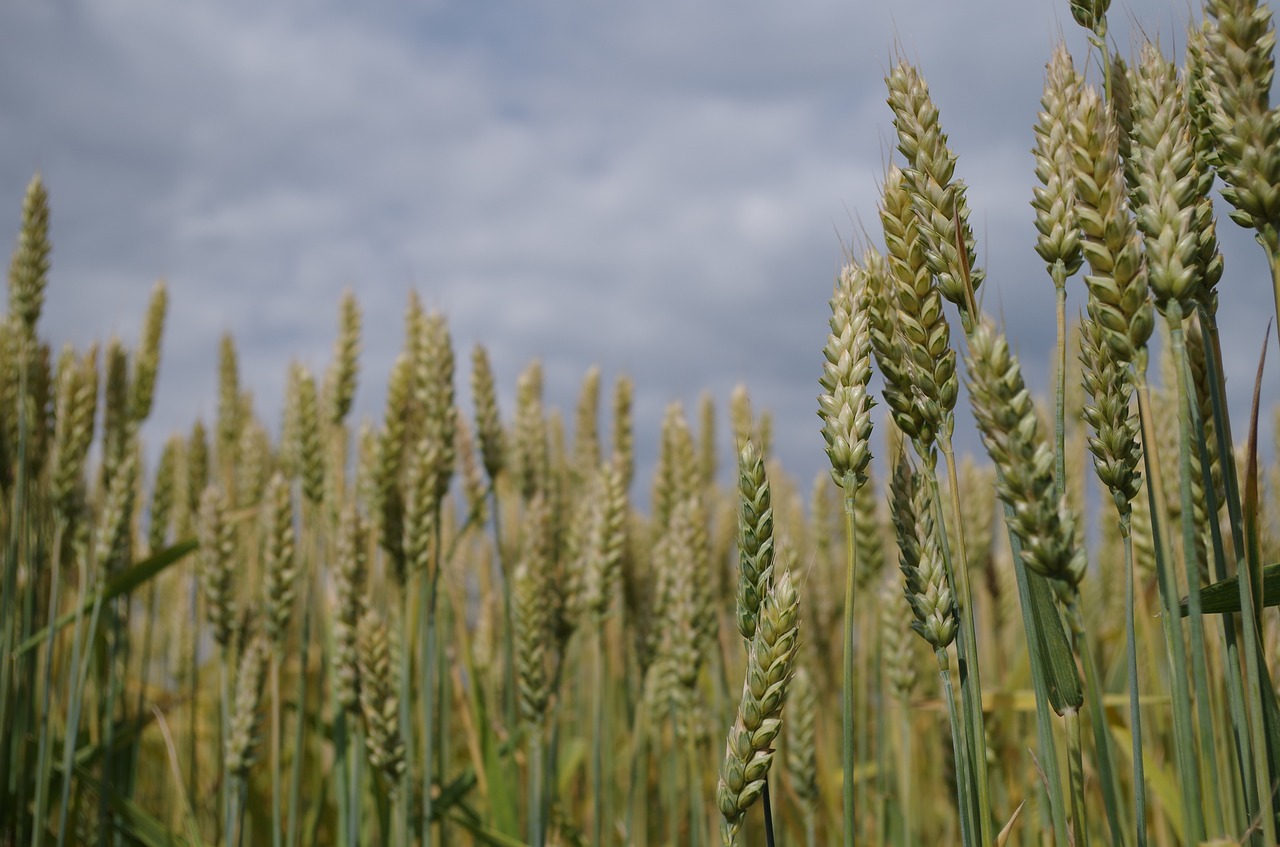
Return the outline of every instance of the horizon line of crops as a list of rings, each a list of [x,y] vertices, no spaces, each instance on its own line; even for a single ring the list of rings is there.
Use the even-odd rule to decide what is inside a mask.
[[[1279,588],[1280,468],[1259,469],[1257,388],[1245,447],[1233,443],[1216,312],[1224,263],[1217,244],[1213,187],[1266,251],[1280,318],[1280,113],[1269,104],[1275,39],[1270,8],[1254,1],[1208,0],[1179,69],[1150,43],[1130,65],[1108,45],[1107,1],[1070,2],[1104,73],[1092,85],[1063,46],[1053,51],[1034,133],[1036,246],[1055,292],[1054,400],[1038,405],[1002,332],[982,311],[985,286],[963,180],[920,69],[899,61],[885,79],[899,157],[886,168],[878,211],[885,245],[852,257],[835,281],[817,406],[832,470],[815,481],[809,503],[770,452],[771,423],[739,387],[730,403],[735,485],[720,486],[717,408],[705,394],[692,423],[680,403],[667,407],[646,515],[637,505],[631,379],[614,382],[606,440],[599,369],[586,372],[571,429],[544,401],[542,366],[533,361],[517,379],[515,412],[504,420],[485,347],[471,351],[472,411],[457,408],[455,352],[447,320],[411,296],[380,422],[351,426],[363,316],[353,294],[342,297],[333,359],[321,377],[291,365],[281,432],[272,436],[242,386],[235,341],[222,338],[217,417],[167,441],[149,470],[139,435],[157,388],[168,291],[156,285],[136,350],[118,341],[54,354],[38,334],[52,252],[48,197],[38,175],[26,193],[0,340],[0,532],[0,844],[427,844],[963,844],[968,845],[1277,843],[1280,724],[1275,689]],[[956,456],[952,438],[962,376],[990,465]],[[883,376],[884,484],[873,478],[872,361]],[[1159,385],[1151,383],[1151,337],[1162,336]],[[1075,324],[1065,314],[1072,291],[1085,307]],[[1094,534],[1085,531],[1093,499],[1101,500]]]

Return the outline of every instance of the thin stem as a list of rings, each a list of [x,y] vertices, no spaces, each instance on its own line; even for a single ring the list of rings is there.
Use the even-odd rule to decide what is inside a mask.
[[[934,649],[947,708],[952,740],[953,759],[958,781],[965,783],[970,779],[968,757],[964,753],[964,745],[961,727],[955,704],[955,695],[949,669],[949,660],[945,649]],[[969,804],[962,799],[958,806],[961,828],[963,847],[972,847],[976,844]]]
[[[901,749],[898,770],[899,791],[902,822],[899,835],[899,844],[905,847],[912,842],[911,835],[913,827],[913,800],[912,795],[913,751],[909,704],[904,698],[899,704],[897,712]]]
[[[1142,746],[1142,728],[1136,638],[1134,566],[1131,526],[1131,512],[1125,511],[1119,519],[1124,552],[1125,610],[1126,644],[1131,727],[1136,835],[1136,847],[1146,847],[1147,839],[1145,770]]]
[[[1237,796],[1236,820],[1231,826],[1236,829],[1247,827],[1258,811],[1257,788],[1252,777],[1253,762],[1248,733],[1248,721],[1241,671],[1241,660],[1235,622],[1232,616],[1220,616],[1222,636],[1227,658],[1221,673],[1225,678],[1238,783],[1235,787]],[[1206,484],[1204,488],[1209,532],[1212,544],[1213,580],[1222,581],[1228,579],[1227,558],[1219,515],[1221,508],[1216,484]],[[1213,481],[1214,463],[1203,436],[1207,422],[1202,420],[1198,402],[1188,407],[1192,417],[1192,431],[1201,435],[1196,440],[1202,480]],[[1215,365],[1208,363],[1211,403],[1216,409],[1215,392]],[[1199,317],[1205,332],[1212,318],[1202,311]],[[1225,425],[1214,411],[1215,427]],[[1206,360],[1212,355],[1211,345],[1206,345]],[[1244,802],[1243,809],[1238,808],[1241,788]],[[1226,473],[1223,467],[1221,471],[1225,482]]]
[[[1187,838],[1194,843],[1205,840],[1205,827],[1200,800],[1200,774],[1195,745],[1195,735],[1192,725],[1190,691],[1184,670],[1187,665],[1186,649],[1179,622],[1177,589],[1170,560],[1171,548],[1162,514],[1165,498],[1150,401],[1150,391],[1146,380],[1145,361],[1135,367],[1134,373],[1144,445],[1144,459],[1153,533],[1156,543],[1157,576],[1160,589],[1162,627],[1164,632],[1169,675],[1173,682],[1173,706],[1175,737],[1175,755],[1183,804],[1184,830]]]
[[[55,645],[56,623],[61,583],[60,555],[67,521],[60,515],[55,524],[50,580],[52,585],[50,594],[48,615],[49,625],[46,641],[42,677],[43,690],[41,700],[43,714],[40,724],[37,763],[37,777],[33,834],[33,847],[42,847],[46,829],[48,794],[51,783],[51,773],[48,760],[50,749],[50,724],[53,713],[52,704],[52,662]]]
[[[270,663],[271,719],[270,734],[271,753],[272,811],[271,821],[273,847],[282,847],[282,814],[283,802],[282,789],[281,739],[280,657],[278,648],[272,647]]]
[[[543,769],[543,746],[541,726],[532,722],[528,728],[529,739],[527,785],[528,795],[528,838],[530,847],[543,847],[542,798],[541,782]]]
[[[604,692],[605,684],[604,675],[603,642],[604,636],[603,621],[598,621],[592,640],[593,692],[592,706],[593,744],[591,765],[592,817],[592,845],[603,845],[603,758],[604,736]]]
[[[1169,305],[1166,317],[1170,330],[1178,385],[1179,464],[1184,567],[1187,582],[1193,680],[1196,690],[1196,701],[1202,774],[1208,779],[1204,794],[1209,798],[1207,823],[1214,834],[1222,833],[1222,810],[1218,788],[1221,784],[1218,772],[1211,710],[1203,620],[1199,590],[1201,585],[1197,546],[1198,532],[1195,522],[1191,457],[1192,429],[1190,407],[1195,401],[1194,392],[1188,381],[1188,363],[1181,310],[1175,299]],[[1204,479],[1204,484],[1211,487],[1212,479]]]
[[[842,720],[842,792],[844,819],[843,831],[845,847],[854,845],[857,833],[854,774],[856,764],[854,714],[854,613],[857,557],[855,539],[856,516],[855,510],[856,480],[851,473],[844,476],[845,504],[846,568],[843,627]]]
[[[1105,724],[1106,719],[1102,698],[1102,682],[1088,640],[1078,594],[1068,605],[1068,613],[1076,645],[1076,650],[1085,671],[1086,694],[1091,715],[1090,723],[1095,747],[1095,751],[1112,845],[1124,845],[1129,843],[1126,834],[1129,830],[1128,822],[1121,819],[1120,808],[1119,777],[1111,752],[1111,740]]]
[[[504,643],[504,675],[506,686],[504,694],[504,710],[507,727],[517,726],[516,711],[516,686],[514,664],[514,623],[509,576],[504,557],[501,533],[501,504],[499,500],[497,485],[491,487],[492,503],[492,517],[494,540],[494,580],[499,585],[502,594],[504,623],[503,633]]]
[[[1078,711],[1070,707],[1063,715],[1066,728],[1069,773],[1072,796],[1072,843],[1080,847],[1088,847],[1089,842],[1087,822],[1084,803],[1084,782],[1082,750]]]
[[[954,559],[950,547],[936,473],[930,468],[927,472],[937,513],[940,545],[949,582],[955,595],[959,622],[957,644],[958,667],[961,685],[961,697],[966,721],[968,754],[971,764],[976,811],[975,824],[981,844],[994,845],[990,795],[985,744],[986,736],[972,594],[961,510],[955,457],[950,434],[944,431],[939,441],[948,472],[949,499],[956,535],[958,556]]]
[[[1263,685],[1261,681],[1265,674],[1270,687],[1270,676],[1260,662],[1260,635],[1255,626],[1242,625],[1245,665],[1245,679],[1247,685],[1249,721],[1249,746],[1244,747],[1243,759],[1252,761],[1251,779],[1246,779],[1246,798],[1256,798],[1256,803],[1249,805],[1263,821],[1267,839],[1275,843],[1274,808],[1268,773],[1268,754]],[[1234,457],[1229,410],[1225,398],[1225,378],[1220,337],[1216,320],[1203,306],[1200,311],[1202,326],[1207,332],[1206,354],[1209,361],[1208,374],[1227,503],[1237,574],[1248,573],[1244,532],[1245,524]],[[1255,620],[1255,607],[1251,580],[1238,578],[1242,623]],[[1230,672],[1233,676],[1239,674],[1239,664],[1232,664]],[[1273,263],[1273,282],[1277,272]]]
[[[762,794],[762,798],[766,843],[767,847],[774,847],[775,843],[771,804],[768,780],[766,777]]]
[[[1057,335],[1056,348],[1055,413],[1055,488],[1057,497],[1060,501],[1065,494],[1066,480],[1065,457],[1065,397],[1066,357],[1066,329],[1065,310],[1066,304],[1065,269],[1060,262],[1054,264],[1052,272],[1055,289]]]

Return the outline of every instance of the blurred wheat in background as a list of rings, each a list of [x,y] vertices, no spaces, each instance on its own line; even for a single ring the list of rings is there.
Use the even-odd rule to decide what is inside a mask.
[[[542,366],[532,361],[515,385],[516,408],[502,411],[486,348],[470,353],[471,410],[456,406],[457,360],[447,319],[410,298],[382,421],[351,428],[363,324],[356,298],[343,297],[331,364],[318,378],[299,363],[289,370],[282,431],[273,436],[243,389],[235,340],[222,339],[217,416],[148,449],[138,437],[161,381],[167,288],[156,285],[139,340],[52,351],[39,330],[53,244],[49,200],[38,175],[24,197],[0,340],[0,845],[735,844],[1194,845],[1279,843],[1280,716],[1274,683],[1280,624],[1280,468],[1259,463],[1260,395],[1234,429],[1224,400],[1215,193],[1266,252],[1280,317],[1280,111],[1271,106],[1275,37],[1270,7],[1245,0],[1208,0],[1179,67],[1150,42],[1129,60],[1111,51],[1105,1],[1072,2],[1072,18],[1088,31],[1093,56],[1053,51],[1034,128],[1036,249],[1056,296],[1053,398],[1031,395],[1018,356],[983,306],[986,286],[962,173],[920,67],[899,61],[885,79],[897,153],[882,177],[882,244],[852,256],[835,281],[816,400],[830,468],[804,490],[771,455],[770,416],[735,391],[724,444],[709,394],[696,411],[667,407],[653,481],[636,481],[631,381],[586,370],[572,424],[544,404]],[[957,457],[952,441],[963,384],[988,458]],[[882,398],[871,397],[873,363],[883,379]],[[1227,296],[1259,297],[1239,279]],[[1101,67],[1096,85],[1076,67]]]

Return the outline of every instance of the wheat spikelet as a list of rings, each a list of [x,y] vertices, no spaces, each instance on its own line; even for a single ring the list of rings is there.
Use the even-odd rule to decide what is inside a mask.
[[[786,758],[787,770],[792,789],[806,815],[814,814],[820,794],[815,735],[815,727],[818,708],[818,694],[810,676],[804,667],[800,666],[796,670],[791,686],[790,698],[791,704],[786,725]]]
[[[108,481],[101,514],[95,532],[95,562],[104,569],[106,576],[112,576],[131,559],[131,531],[137,484],[139,457],[136,449],[129,449],[115,472]]]
[[[264,606],[266,634],[273,648],[279,650],[283,645],[287,632],[295,597],[298,572],[295,559],[293,504],[289,486],[283,475],[276,472],[269,481],[264,498],[262,530],[265,601]]]
[[[1269,102],[1274,70],[1275,34],[1270,7],[1255,0],[1210,0],[1205,4],[1209,17],[1205,25],[1206,98],[1208,105],[1208,124],[1217,149],[1216,169],[1226,184],[1221,195],[1235,208],[1230,217],[1242,226],[1255,229],[1273,253],[1280,249],[1280,189],[1280,120]]]
[[[716,425],[716,413],[714,397],[709,391],[704,391],[699,395],[698,418],[698,465],[703,487],[711,487],[715,485],[718,472]]]
[[[547,423],[542,404],[543,377],[540,362],[533,361],[517,379],[517,405],[515,426],[513,471],[523,499],[527,504],[539,492],[545,490],[550,472],[550,457],[547,442]]]
[[[1127,366],[1116,359],[1110,346],[1102,342],[1103,332],[1093,320],[1085,320],[1081,325],[1081,346],[1082,380],[1091,401],[1084,409],[1084,416],[1095,434],[1087,440],[1099,479],[1107,486],[1120,516],[1129,515],[1133,501],[1141,487],[1142,478],[1138,468],[1143,455],[1138,439],[1140,424],[1131,406],[1133,391],[1132,377]]]
[[[575,416],[573,458],[572,466],[575,483],[580,483],[594,474],[601,461],[601,450],[599,437],[600,369],[592,365],[584,376],[581,386]]]
[[[956,157],[947,146],[947,137],[940,127],[938,111],[931,99],[926,83],[916,68],[904,61],[897,64],[886,81],[889,92],[888,103],[893,111],[899,149],[909,164],[904,179],[918,223],[920,236],[925,242],[924,258],[942,296],[958,306],[966,332],[971,329],[976,306],[973,298],[986,276],[976,265],[976,244],[969,224],[965,184],[954,177]]]
[[[210,624],[213,628],[215,641],[225,649],[231,643],[237,612],[234,598],[232,556],[234,552],[234,529],[227,519],[225,499],[220,489],[214,484],[205,489],[200,501],[197,529],[200,546],[198,553],[197,567],[206,602],[206,611]]]
[[[1183,89],[1172,66],[1152,44],[1144,45],[1135,77],[1135,88],[1132,162],[1136,177],[1134,212],[1139,230],[1143,233],[1148,281],[1154,294],[1156,307],[1165,314],[1171,301],[1178,301],[1180,315],[1189,315],[1198,299],[1200,282],[1199,241],[1192,229],[1200,196],[1191,122]]]
[[[38,172],[29,182],[23,199],[21,223],[17,246],[12,255],[8,275],[9,313],[28,338],[34,338],[35,330],[42,308],[50,263],[49,214],[48,194]]]
[[[322,501],[324,493],[324,456],[320,431],[319,404],[314,377],[306,367],[296,363],[291,369],[290,382],[295,393],[295,421],[292,431],[293,440],[288,448],[295,459],[297,471],[301,477],[303,495],[312,505],[317,505]]]
[[[1054,503],[1053,452],[1042,434],[1016,357],[1012,355],[1003,336],[984,324],[977,328],[970,340],[969,382],[972,405],[985,444],[1001,475],[996,487],[1001,499],[1014,510],[1006,521],[1022,543],[1022,560],[1027,567],[1072,589],[1082,580],[1087,562],[1084,550],[1075,543],[1075,519],[1064,500]]]
[[[490,480],[496,480],[503,469],[506,456],[504,437],[497,400],[495,382],[487,351],[482,345],[476,344],[472,354],[472,393],[475,410],[476,430],[479,442],[483,464]]]
[[[93,435],[98,389],[98,377],[96,361],[96,349],[92,348],[81,358],[77,358],[69,347],[64,353],[65,367],[60,364],[55,403],[55,427],[53,445],[52,495],[55,508],[64,520],[72,520]]]
[[[209,470],[209,460],[207,436],[202,422],[198,417],[184,443],[181,464],[179,471],[179,508],[175,523],[175,535],[182,539],[194,537],[201,497],[208,482]]]
[[[334,697],[339,706],[354,715],[359,705],[360,678],[359,671],[358,627],[364,611],[364,586],[367,568],[367,530],[356,506],[348,504],[342,511],[336,541],[334,578],[337,607],[333,622],[334,650]]]
[[[254,749],[258,742],[257,733],[260,721],[260,708],[264,685],[265,667],[269,646],[264,636],[257,636],[248,642],[241,657],[236,678],[234,699],[225,749],[224,760],[226,769],[232,776],[243,779],[247,776],[256,760]]]
[[[750,639],[755,632],[758,609],[772,579],[774,555],[773,514],[771,491],[763,460],[753,441],[748,440],[742,445],[739,457],[739,482],[738,543],[739,575],[737,585],[737,606],[736,619],[738,630],[744,639]]]
[[[858,490],[854,500],[855,521],[854,528],[854,542],[858,566],[856,577],[858,591],[866,589],[883,571],[886,560],[884,545],[884,526],[880,512],[880,496],[873,477],[872,468],[868,465],[865,482]]]
[[[353,293],[349,290],[344,292],[340,303],[339,332],[334,346],[333,359],[325,378],[325,390],[327,421],[332,426],[339,426],[349,414],[355,395],[358,376],[362,318],[359,305]]]
[[[905,594],[915,619],[910,626],[936,650],[945,650],[955,639],[957,624],[954,598],[947,581],[940,550],[938,531],[933,516],[933,501],[927,486],[919,484],[905,457],[900,455],[891,486],[892,502],[892,516],[898,542],[900,568],[905,578]]]
[[[149,511],[148,548],[151,554],[155,554],[166,546],[175,503],[178,467],[181,460],[182,441],[174,436],[167,440],[161,453],[154,477]]]
[[[1085,277],[1089,292],[1088,314],[1102,331],[1101,341],[1110,347],[1116,360],[1124,364],[1130,363],[1145,346],[1155,324],[1143,268],[1139,237],[1127,207],[1125,186],[1117,146],[1120,133],[1108,119],[1102,102],[1094,88],[1082,88],[1072,124],[1072,158],[1079,217],[1084,238],[1082,247],[1092,272]]]
[[[118,338],[113,337],[105,348],[103,406],[101,480],[104,485],[108,483],[123,460],[132,434],[132,428],[129,416],[129,369],[128,354]]]
[[[633,407],[634,384],[630,378],[624,375],[616,379],[612,407],[612,417],[613,421],[612,442],[613,454],[622,475],[622,487],[626,490],[630,490],[634,475],[635,454],[634,443]]]
[[[370,763],[382,773],[389,795],[396,796],[405,767],[406,744],[400,733],[398,692],[400,688],[398,676],[397,647],[386,624],[372,609],[367,609],[360,619],[358,629],[359,669],[359,698],[367,733],[366,742]]]
[[[417,397],[423,413],[423,442],[430,441],[430,467],[424,468],[430,475],[435,488],[434,496],[437,503],[442,502],[447,495],[455,463],[454,370],[454,357],[451,338],[447,323],[440,313],[432,313],[424,317],[419,330],[419,337],[415,345],[415,360]],[[420,443],[417,449],[422,451],[424,444]]]
[[[131,418],[135,426],[147,418],[152,410],[155,385],[159,369],[161,343],[167,307],[167,289],[163,281],[158,281],[154,287],[144,321],[141,341],[134,364],[134,373],[132,381]]]
[[[834,481],[845,490],[846,497],[853,496],[867,479],[867,469],[871,456],[868,442],[872,426],[870,411],[873,402],[868,390],[871,368],[871,349],[865,275],[852,265],[839,275],[830,304],[832,315],[829,322],[831,331],[825,344],[823,373],[819,381],[824,392],[818,396],[818,413],[823,422],[822,431]]]
[[[235,459],[234,452],[242,421],[241,416],[238,356],[234,340],[230,334],[226,333],[221,336],[219,351],[219,388],[216,431],[217,435],[217,454],[220,462],[227,467],[233,466]]]
[[[1081,26],[1089,30],[1099,39],[1106,38],[1106,14],[1110,4],[1110,0],[1070,0],[1070,8],[1074,19]]]
[[[622,483],[622,472],[616,460],[603,465],[599,470],[597,485],[593,498],[594,506],[592,510],[586,552],[586,582],[581,601],[585,612],[598,620],[608,613],[619,579],[619,572],[625,540],[627,509],[626,492]]]
[[[1055,284],[1060,287],[1080,268],[1083,259],[1080,244],[1079,224],[1076,216],[1069,126],[1080,81],[1064,43],[1059,42],[1055,47],[1047,69],[1046,82],[1041,100],[1042,108],[1035,126],[1035,173],[1042,186],[1034,188],[1032,204],[1036,214],[1037,242],[1036,251],[1047,264]]]
[[[750,640],[746,675],[735,722],[728,732],[726,751],[717,789],[717,804],[724,818],[722,833],[724,845],[732,845],[742,825],[746,811],[762,793],[774,755],[773,743],[781,730],[781,716],[799,644],[799,598],[790,573],[784,571],[772,585],[760,603],[758,624]]]
[[[242,428],[237,450],[239,458],[235,474],[235,502],[239,508],[249,508],[257,505],[262,500],[272,464],[272,448],[270,436],[263,425],[256,418],[250,417]]]
[[[401,483],[403,475],[402,464],[408,449],[407,441],[413,389],[413,372],[412,361],[407,354],[401,353],[397,358],[389,377],[383,427],[377,438],[375,454],[370,457],[372,487],[376,493],[373,503],[373,512],[377,516],[379,543],[387,552],[392,561],[392,570],[403,585],[405,569],[404,537],[405,533],[404,512],[405,506]]]
[[[901,609],[901,591],[897,579],[889,578],[882,581],[882,587],[879,593],[879,631],[882,654],[882,665],[888,692],[902,705],[908,702],[918,681],[918,669],[912,645],[919,643],[910,638],[908,627],[904,625]]]

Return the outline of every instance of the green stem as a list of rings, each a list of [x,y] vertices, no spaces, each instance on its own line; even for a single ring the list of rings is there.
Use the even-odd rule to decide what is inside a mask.
[[[499,500],[497,486],[491,486],[492,502],[494,545],[494,566],[493,580],[499,584],[502,595],[504,620],[503,636],[504,640],[504,674],[506,685],[504,697],[504,709],[507,727],[517,727],[516,708],[516,685],[514,665],[514,623],[509,576],[503,553],[500,518],[501,504]]]
[[[67,520],[60,516],[56,519],[50,576],[51,584],[48,618],[49,624],[42,675],[42,697],[43,715],[40,721],[37,761],[37,775],[33,840],[34,847],[42,847],[46,830],[48,797],[52,774],[49,768],[50,738],[50,724],[53,713],[52,704],[52,662],[55,645],[56,622],[61,583],[60,554]]]
[[[965,746],[955,703],[955,696],[949,669],[949,660],[945,649],[934,649],[947,708],[952,740],[952,748],[957,780],[960,784],[968,783],[970,778],[968,757],[965,753]],[[970,805],[962,796],[958,806],[960,819],[963,847],[973,847],[976,843]]]
[[[905,847],[912,842],[913,816],[912,780],[913,772],[913,750],[909,703],[905,698],[899,702],[898,715],[898,726],[901,746],[898,773],[900,804],[902,823],[899,833],[899,845]]]
[[[1144,459],[1153,533],[1156,543],[1157,576],[1160,590],[1162,627],[1164,632],[1168,670],[1173,684],[1173,707],[1175,738],[1175,757],[1182,797],[1185,835],[1193,844],[1205,840],[1205,826],[1200,800],[1201,782],[1192,723],[1190,690],[1184,670],[1187,666],[1186,650],[1179,622],[1176,580],[1172,571],[1171,547],[1162,514],[1165,498],[1151,407],[1149,387],[1146,378],[1145,354],[1134,370],[1144,446]]]
[[[1127,510],[1120,515],[1120,528],[1124,549],[1125,611],[1126,645],[1131,727],[1136,835],[1136,847],[1146,847],[1147,840],[1145,766],[1143,760],[1139,681],[1137,659],[1133,546],[1131,532],[1131,512]]]
[[[855,511],[856,480],[851,472],[844,477],[846,554],[847,562],[845,584],[843,627],[842,706],[842,790],[844,821],[844,847],[852,847],[856,841],[857,825],[854,772],[856,764],[854,714],[854,610],[857,561],[855,538],[856,517]]]
[[[1166,317],[1170,330],[1178,388],[1179,458],[1181,517],[1185,574],[1187,582],[1193,680],[1195,686],[1201,772],[1208,781],[1203,794],[1209,799],[1207,824],[1214,835],[1223,833],[1223,813],[1218,789],[1221,783],[1218,771],[1211,708],[1203,620],[1199,591],[1201,584],[1197,547],[1198,531],[1195,522],[1191,457],[1192,427],[1190,408],[1195,402],[1194,390],[1188,380],[1189,364],[1186,351],[1181,308],[1175,299],[1168,306]],[[1204,479],[1204,485],[1212,486],[1212,479]]]
[[[692,847],[701,847],[703,841],[702,834],[701,813],[704,807],[701,789],[701,772],[694,721],[691,715],[686,717],[685,724],[686,760],[688,772],[689,820],[690,831],[688,844]],[[602,846],[603,841],[597,840],[593,844]]]
[[[1065,399],[1066,355],[1066,331],[1065,308],[1066,304],[1065,269],[1061,262],[1057,262],[1051,270],[1055,287],[1057,335],[1056,348],[1055,412],[1054,424],[1055,428],[1055,486],[1057,498],[1061,500],[1065,495],[1066,485],[1065,452]]]
[[[962,704],[965,715],[969,756],[971,763],[976,811],[975,824],[980,843],[989,847],[994,844],[993,824],[986,753],[986,737],[973,602],[960,502],[958,477],[952,441],[949,432],[941,433],[940,446],[947,467],[951,516],[956,532],[958,558],[954,561],[950,548],[936,474],[931,468],[928,473],[937,515],[940,541],[949,582],[956,597],[959,621],[957,645]]]
[[[1068,762],[1072,799],[1072,843],[1078,847],[1088,847],[1089,842],[1087,822],[1084,803],[1084,782],[1082,750],[1078,711],[1073,708],[1067,710],[1063,716],[1065,721],[1068,753]]]
[[[1099,774],[1112,845],[1128,845],[1128,822],[1121,819],[1120,808],[1119,776],[1111,751],[1111,739],[1106,727],[1106,716],[1102,699],[1102,684],[1094,657],[1089,645],[1078,593],[1075,598],[1067,607],[1076,644],[1076,648],[1085,672],[1086,691],[1091,717],[1090,723],[1092,731]]]
[[[293,738],[293,754],[288,791],[288,813],[286,821],[286,847],[297,847],[299,828],[301,777],[304,758],[304,732],[306,721],[306,710],[309,657],[311,642],[312,621],[314,616],[312,586],[309,580],[304,591],[303,606],[303,622],[298,681],[295,704],[295,720]]]
[[[604,736],[604,696],[605,682],[604,677],[603,642],[604,636],[603,621],[597,621],[592,641],[593,691],[592,709],[593,745],[591,764],[592,820],[592,845],[604,845],[603,834],[603,758]]]
[[[280,660],[279,649],[273,645],[270,661],[271,723],[270,727],[272,800],[271,827],[272,825],[272,847],[281,847],[283,835],[282,830],[282,814],[283,802],[282,789],[281,735]]]
[[[1237,795],[1243,788],[1243,809],[1236,803],[1236,820],[1229,826],[1237,830],[1246,828],[1258,812],[1257,788],[1252,777],[1254,767],[1248,734],[1248,721],[1241,671],[1241,659],[1235,623],[1231,616],[1221,616],[1221,630],[1226,653],[1226,661],[1223,671],[1227,687],[1227,696],[1238,783],[1235,787]],[[1221,509],[1216,484],[1205,484],[1205,490],[1209,532],[1212,543],[1213,579],[1221,581],[1228,579],[1227,558],[1219,515]],[[1196,439],[1202,480],[1213,481],[1214,463],[1203,435],[1207,422],[1201,420],[1199,404],[1190,404],[1193,431],[1202,435]],[[1205,344],[1211,404],[1217,407],[1214,397],[1216,393],[1214,355],[1211,344]],[[1201,311],[1200,320],[1206,336],[1211,335],[1208,327],[1213,318]],[[1214,411],[1215,427],[1227,426]],[[1226,468],[1221,468],[1222,477],[1226,480]]]
[[[84,608],[83,604],[76,604],[71,663],[68,669],[67,721],[63,743],[62,780],[57,847],[63,847],[69,827],[69,817],[74,756],[77,748],[84,688],[86,683],[93,654],[88,648],[97,629],[103,594],[97,590],[91,612],[89,624],[82,640],[81,635]],[[85,557],[80,556],[79,585],[88,586],[88,569]],[[83,664],[80,658],[84,652]]]
[[[543,769],[543,752],[542,729],[540,725],[531,723],[528,728],[528,768],[527,779],[528,801],[528,838],[530,847],[543,847],[542,797],[541,784]]]

